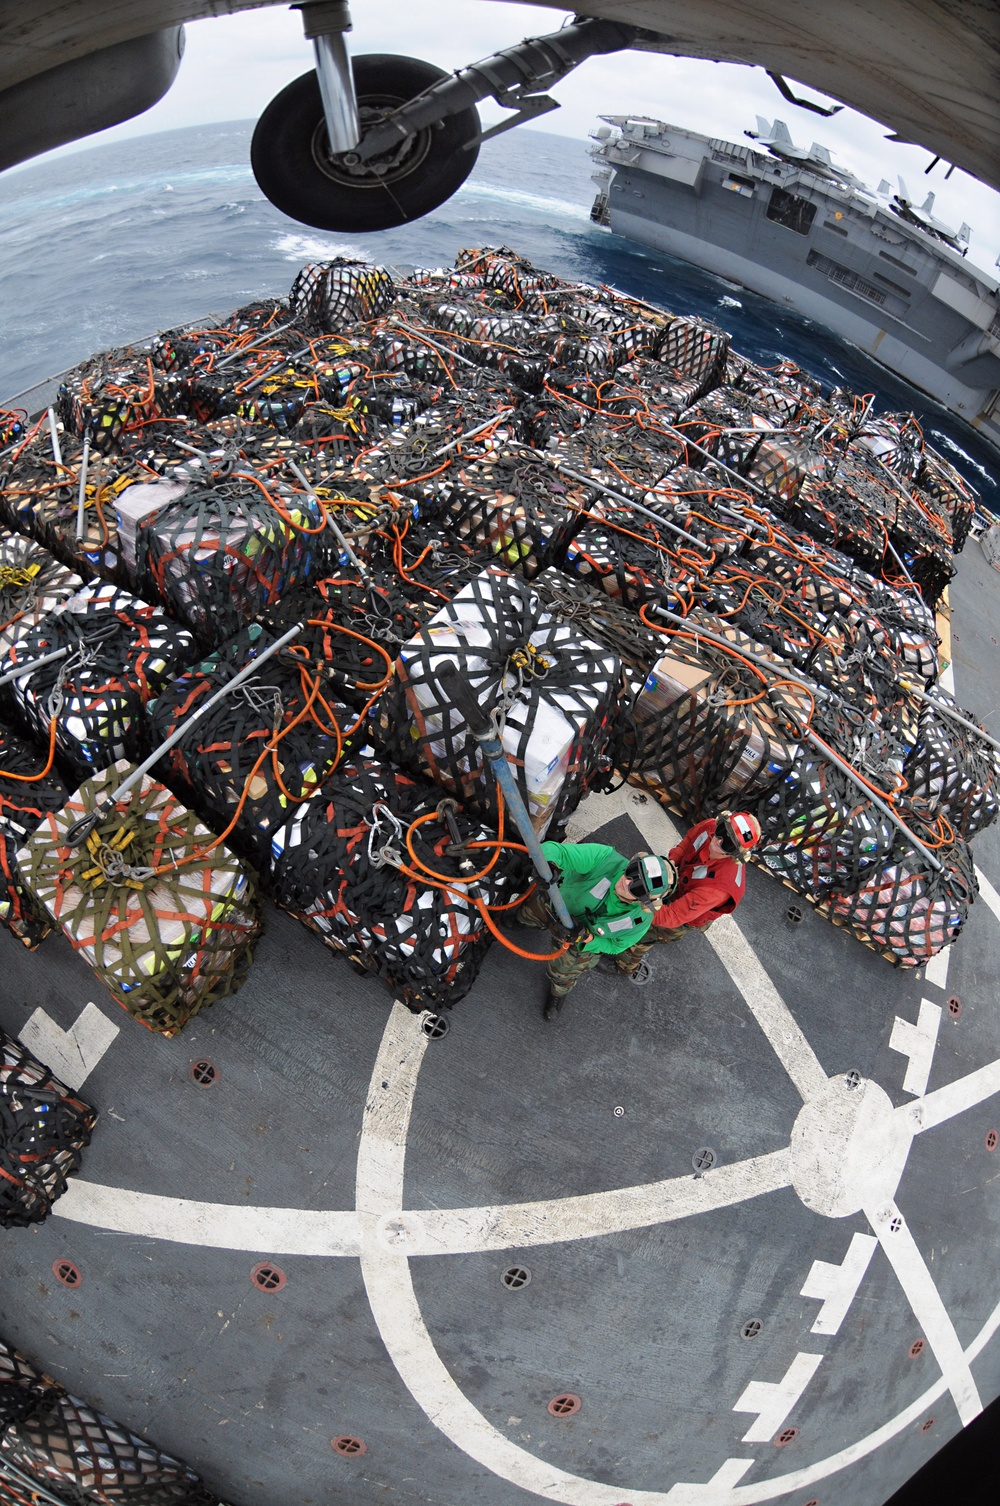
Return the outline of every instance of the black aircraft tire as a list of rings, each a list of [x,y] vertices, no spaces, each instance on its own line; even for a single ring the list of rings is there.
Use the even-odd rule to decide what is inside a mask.
[[[363,232],[392,228],[424,216],[445,201],[463,184],[478,156],[479,115],[474,106],[416,134],[406,146],[401,157],[381,177],[372,172],[356,177],[329,154],[317,73],[310,71],[286,86],[265,109],[254,131],[250,162],[260,189],[277,208],[300,222],[328,231]],[[351,61],[362,124],[376,113],[395,108],[448,75],[422,59],[378,54],[357,56]]]

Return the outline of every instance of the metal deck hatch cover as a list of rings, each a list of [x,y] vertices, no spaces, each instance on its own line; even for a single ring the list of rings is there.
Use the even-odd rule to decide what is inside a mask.
[[[531,1273],[529,1269],[523,1266],[513,1266],[506,1269],[502,1274],[500,1279],[503,1285],[510,1290],[519,1290],[531,1283]]]
[[[52,1270],[57,1280],[62,1284],[71,1288],[79,1287],[83,1279],[81,1271],[76,1264],[66,1258],[60,1258],[53,1263]]]
[[[261,1290],[269,1293],[279,1291],[286,1285],[287,1276],[280,1268],[270,1262],[263,1262],[254,1266],[250,1274],[251,1282]]]
[[[562,1418],[574,1415],[580,1411],[582,1406],[581,1398],[573,1393],[560,1393],[551,1399],[547,1405],[547,1411],[553,1416]]]
[[[351,1458],[361,1456],[367,1453],[367,1444],[359,1437],[352,1435],[341,1435],[331,1440],[331,1447],[333,1451],[342,1456]]]
[[[219,1079],[220,1074],[215,1064],[208,1059],[203,1058],[192,1062],[189,1070],[191,1078],[197,1086],[204,1088],[212,1087]]]

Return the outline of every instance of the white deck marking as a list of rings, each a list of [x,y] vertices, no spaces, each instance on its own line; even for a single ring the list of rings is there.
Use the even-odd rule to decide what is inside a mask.
[[[921,1253],[895,1202],[890,1202],[864,1210],[892,1266],[925,1338],[930,1346],[957,1407],[962,1422],[965,1426],[982,1411],[982,1404],[968,1363],[954,1327]]]
[[[753,950],[731,916],[725,916],[715,922],[705,934],[705,938],[742,994],[750,1010],[804,1101],[826,1089],[827,1075],[808,1041]]]
[[[897,1114],[911,1116],[914,1135],[933,1127],[1000,1092],[1000,1058],[917,1099],[913,1103],[896,1110]]]
[[[715,1168],[696,1179],[693,1174],[649,1184],[599,1193],[546,1201],[483,1207],[420,1211],[407,1252],[413,1256],[523,1247],[584,1239],[667,1222],[739,1203],[790,1185],[788,1150],[782,1150]]]
[[[361,1246],[359,1220],[353,1211],[325,1211],[203,1202],[134,1192],[73,1178],[53,1209],[54,1216],[114,1232],[218,1248],[254,1251],[268,1255],[358,1256]]]
[[[703,1483],[677,1482],[666,1495],[671,1506],[712,1506],[723,1497],[718,1493],[732,1489],[755,1461],[733,1457],[726,1460],[709,1481]]]
[[[733,1407],[732,1411],[758,1413],[757,1419],[743,1436],[743,1443],[771,1441],[806,1389],[822,1360],[823,1355],[798,1352],[779,1382],[751,1381]]]
[[[1000,920],[1000,895],[980,868],[976,866],[975,871],[982,897],[997,919]]]
[[[566,1473],[523,1449],[494,1428],[461,1391],[438,1354],[416,1300],[407,1256],[387,1246],[385,1233],[398,1223],[402,1202],[406,1135],[419,1067],[427,1041],[413,1017],[398,1003],[393,1009],[371,1079],[358,1154],[356,1199],[363,1235],[361,1266],[372,1313],[392,1362],[405,1385],[433,1423],[465,1453],[498,1476],[540,1496],[572,1506],[620,1506],[622,1490]],[[661,1493],[632,1492],[633,1502],[659,1506],[666,1500]]]
[[[878,1242],[875,1237],[856,1232],[843,1262],[839,1265],[819,1260],[814,1261],[805,1282],[800,1291],[801,1296],[822,1300],[822,1305],[811,1329],[813,1333],[836,1335],[853,1301]]]
[[[827,1075],[798,1024],[732,916],[718,919],[704,935],[747,1003],[749,1008],[804,1101],[825,1088]],[[585,805],[586,815],[569,826],[571,840],[580,840],[616,817],[626,813],[654,850],[668,850],[680,840],[680,833],[663,806],[652,797],[642,798],[640,792],[623,787],[611,795],[589,796]]]
[[[931,958],[925,966],[924,972],[925,980],[943,990],[947,987],[947,979],[949,966],[951,958],[952,946],[949,944]]]
[[[716,1168],[697,1179],[692,1175],[603,1193],[530,1203],[454,1209],[401,1211],[398,1199],[391,1214],[379,1222],[376,1232],[382,1243],[413,1258],[569,1242],[658,1224],[737,1204],[789,1185],[788,1151],[783,1150]],[[361,1248],[361,1217],[353,1211],[323,1211],[208,1203],[141,1193],[74,1179],[53,1210],[56,1215],[97,1228],[190,1244],[258,1251],[272,1255],[357,1256]],[[387,1105],[394,1097],[378,1087]]]
[[[120,1032],[120,1027],[109,1020],[95,1004],[89,1002],[71,1027],[65,1031],[41,1008],[36,1008],[20,1032],[20,1040],[36,1056],[71,1090],[79,1090]]]
[[[899,1016],[895,1016],[888,1048],[908,1057],[908,1063],[903,1082],[903,1091],[916,1095],[924,1095],[929,1077],[942,1016],[942,1007],[922,998],[916,1024],[912,1024]]]

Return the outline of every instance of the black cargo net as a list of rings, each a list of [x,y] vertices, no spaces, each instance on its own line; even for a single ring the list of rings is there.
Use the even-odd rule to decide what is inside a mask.
[[[754,854],[754,859],[795,889],[816,898],[851,894],[884,868],[898,836],[897,828],[839,767],[819,753],[806,746],[798,751],[785,778],[772,788],[754,808],[762,829],[762,842]]]
[[[60,563],[38,544],[17,534],[0,532],[0,655],[4,654],[31,629],[83,587],[83,580]]]
[[[738,629],[727,627],[707,614],[693,613],[684,629],[672,629],[663,637],[663,655],[654,667],[635,706],[638,746],[632,777],[680,815],[695,822],[734,802],[749,804],[786,774],[797,751],[796,719],[809,711],[809,693],[780,678],[781,663]],[[740,655],[743,650],[770,657],[776,666],[774,676],[758,670]],[[702,636],[699,630],[704,627],[727,640],[729,653]]]
[[[66,1178],[76,1173],[98,1117],[97,1111],[67,1087],[17,1041],[0,1030],[0,1227],[23,1227],[46,1219],[55,1200],[66,1190]]]
[[[231,479],[207,489],[194,488],[141,523],[135,536],[139,587],[145,594],[153,593],[207,645],[214,645],[273,603],[290,586],[307,580],[316,572],[317,538],[324,526],[317,505],[303,492],[284,500],[251,475],[234,474]]]
[[[54,722],[57,757],[69,777],[79,780],[123,757],[137,757],[143,736],[143,707],[195,654],[194,638],[159,609],[111,585],[94,586],[88,587],[16,643],[0,661],[0,676],[60,649],[68,650],[63,657],[30,671],[13,682],[10,693],[20,715],[36,735],[48,741]]]
[[[1000,792],[1000,772],[996,752],[986,740],[948,716],[947,711],[924,703],[919,710],[914,745],[905,763],[908,795],[944,816],[956,836],[969,839],[996,821]],[[968,720],[975,721],[971,713],[963,709],[939,686],[934,693],[936,701]]]
[[[170,1035],[206,1006],[235,992],[244,980],[261,924],[253,882],[237,859],[165,787],[146,778],[97,822],[80,846],[69,846],[70,829],[116,789],[131,768],[122,763],[85,782],[59,812],[46,815],[17,857],[24,886],[47,911],[118,1003],[153,1031]]]
[[[314,672],[306,649],[289,644],[196,721],[165,756],[160,767],[163,774],[214,830],[226,833],[226,841],[265,878],[271,865],[273,834],[322,783],[359,738],[358,717],[337,699],[321,675]],[[154,747],[185,726],[185,721],[275,640],[258,625],[250,625],[208,659],[169,684],[150,708],[149,735]]]
[[[447,501],[434,509],[433,517],[462,542],[477,548],[485,563],[491,560],[530,579],[540,570],[564,560],[568,543],[583,521],[583,512],[593,501],[594,494],[572,479],[564,479],[551,467],[539,462],[531,452],[501,446],[467,461],[457,461],[450,472],[453,489]]]
[[[291,307],[303,327],[318,332],[335,332],[360,320],[371,320],[384,313],[391,307],[394,297],[394,281],[385,268],[362,261],[337,258],[327,263],[303,267],[294,281],[289,297]]]
[[[940,873],[903,837],[891,861],[852,894],[835,897],[819,907],[821,912],[898,966],[919,966],[956,940],[979,890],[971,850],[963,840],[934,850],[943,867]]]
[[[615,656],[548,616],[527,584],[492,568],[467,585],[400,651],[395,681],[378,709],[379,734],[387,740],[394,735],[395,756],[424,770],[463,800],[469,809],[497,819],[496,788],[477,741],[440,686],[439,675],[445,664],[456,664],[484,708],[496,714],[501,739],[521,794],[537,827],[555,826],[574,807],[601,769],[613,719],[620,666]]]
[[[527,882],[521,856],[496,846],[496,830],[455,810],[458,847],[440,807],[440,792],[381,763],[365,760],[342,766],[318,795],[293,816],[278,836],[273,883],[277,901],[317,931],[333,949],[345,953],[359,968],[381,974],[411,1010],[448,1008],[465,995],[475,979],[490,938],[481,907],[508,908]],[[471,885],[465,874],[479,875]]]
[[[20,941],[32,950],[49,933],[51,921],[22,885],[15,855],[46,814],[61,809],[70,794],[53,768],[51,756],[0,724],[0,918]]]
[[[72,1395],[56,1382],[33,1367],[16,1349],[0,1340],[0,1472],[0,1498],[17,1506],[30,1506],[53,1498],[80,1506],[96,1503],[111,1506],[130,1501],[137,1506],[220,1506],[217,1496],[206,1489],[195,1472]],[[48,1492],[44,1497],[33,1494],[33,1485]]]

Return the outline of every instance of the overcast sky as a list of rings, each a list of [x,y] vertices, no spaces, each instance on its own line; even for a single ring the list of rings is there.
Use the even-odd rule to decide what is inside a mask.
[[[596,123],[598,113],[647,115],[714,136],[740,140],[745,129],[754,129],[756,114],[785,120],[796,143],[807,147],[814,139],[830,147],[835,157],[871,184],[903,174],[913,200],[921,203],[928,189],[936,191],[935,215],[956,227],[965,220],[973,227],[970,260],[991,271],[1000,252],[1000,196],[956,169],[945,183],[943,162],[925,177],[929,152],[885,141],[886,128],[847,108],[828,121],[784,101],[762,70],[633,52],[589,60],[552,91],[563,107],[538,121],[535,129],[583,139]],[[303,39],[300,14],[276,5],[267,9],[188,24],[186,53],[177,80],[165,99],[141,117],[90,139],[86,144],[207,122],[255,118],[279,89],[311,65],[311,48]],[[419,56],[451,71],[527,36],[556,29],[563,19],[560,11],[482,0],[359,0],[349,43],[353,52],[393,52]],[[490,123],[504,114],[490,101],[480,109]]]

